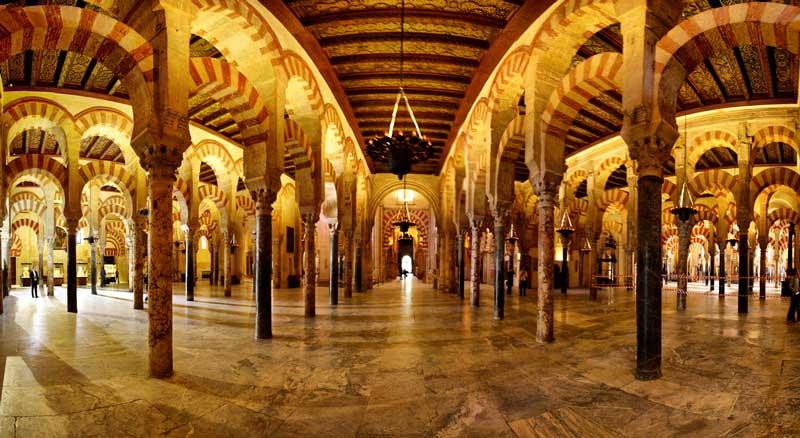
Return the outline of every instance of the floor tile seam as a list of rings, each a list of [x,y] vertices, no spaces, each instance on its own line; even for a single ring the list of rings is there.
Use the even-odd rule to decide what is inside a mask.
[[[36,415],[24,415],[4,416],[2,417],[9,418],[37,418],[58,417],[74,415],[79,414],[101,410],[115,408],[121,406],[132,404],[138,402],[144,402],[150,404],[147,400],[137,398],[133,400],[118,403],[95,407],[87,409],[68,412],[50,414]]]

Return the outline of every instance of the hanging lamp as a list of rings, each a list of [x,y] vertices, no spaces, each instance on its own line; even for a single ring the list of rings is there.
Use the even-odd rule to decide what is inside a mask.
[[[406,184],[405,178],[403,180],[403,216],[400,220],[393,222],[393,225],[399,227],[400,231],[406,235],[411,226],[416,224],[412,221],[408,207]]]
[[[374,160],[388,163],[390,172],[398,176],[398,179],[403,179],[405,175],[411,172],[412,165],[427,160],[431,154],[431,144],[427,137],[422,134],[408,99],[404,91],[404,30],[405,24],[404,0],[401,3],[400,48],[400,86],[393,109],[388,131],[369,140],[367,146],[367,154]],[[414,130],[409,133],[394,129],[401,100],[403,101],[414,126]]]
[[[683,170],[683,180],[680,188],[678,202],[677,206],[671,210],[671,213],[677,217],[680,221],[686,221],[698,211],[693,206],[693,198],[688,188],[687,179],[687,154],[688,148],[687,123],[688,116],[684,116],[684,146],[683,157],[684,161]]]

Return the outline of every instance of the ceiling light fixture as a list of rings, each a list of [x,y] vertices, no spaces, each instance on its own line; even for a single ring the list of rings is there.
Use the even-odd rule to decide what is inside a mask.
[[[431,144],[427,137],[422,134],[408,99],[404,91],[404,30],[405,24],[404,0],[401,3],[400,50],[400,86],[393,109],[392,116],[388,131],[369,140],[367,147],[367,154],[374,160],[388,163],[390,171],[401,179],[410,172],[413,164],[427,160],[431,153]],[[414,131],[410,133],[394,129],[401,98],[404,103],[414,126]]]

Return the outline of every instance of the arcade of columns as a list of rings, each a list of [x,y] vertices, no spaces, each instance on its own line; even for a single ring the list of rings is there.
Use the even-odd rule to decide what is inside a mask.
[[[133,308],[142,309],[147,276],[150,374],[158,378],[172,375],[172,283],[185,275],[185,300],[194,300],[194,281],[208,269],[211,282],[229,289],[236,278],[252,276],[256,307],[255,338],[272,337],[271,288],[291,286],[301,276],[306,318],[316,314],[315,289],[327,275],[331,306],[354,291],[363,292],[385,277],[384,233],[376,231],[385,198],[403,187],[392,175],[372,173],[329,87],[294,38],[259,3],[240,2],[238,10],[212,1],[152,0],[123,21],[85,9],[67,6],[0,8],[0,61],[27,50],[69,50],[90,56],[117,75],[130,94],[130,102],[116,102],[77,93],[5,89],[2,94],[1,179],[2,258],[35,256],[52,295],[57,264],[66,264],[67,311],[77,313],[78,261],[88,261],[89,283],[95,284],[102,254],[115,254],[133,293]],[[796,266],[794,227],[800,213],[800,170],[794,165],[757,165],[758,150],[780,141],[797,152],[797,103],[773,102],[754,109],[746,106],[677,115],[678,93],[688,74],[706,58],[694,45],[706,35],[724,28],[730,46],[759,43],[797,53],[800,8],[772,3],[741,3],[681,19],[681,2],[645,0],[558,3],[539,17],[503,57],[469,111],[438,176],[408,175],[408,188],[427,199],[429,236],[426,266],[418,275],[477,307],[483,283],[494,283],[494,318],[504,318],[504,272],[511,258],[514,267],[528,266],[538,305],[537,340],[553,343],[553,267],[561,247],[567,244],[571,287],[591,286],[609,236],[617,243],[618,276],[636,287],[637,378],[651,379],[660,377],[662,271],[667,263],[684,275],[700,264],[705,272],[738,271],[738,310],[747,313],[753,266],[760,266],[759,298],[766,297],[766,273]],[[585,102],[610,90],[622,95],[623,128],[619,134],[565,157],[566,134]],[[243,134],[238,143],[189,121],[188,101],[200,93],[211,95],[230,113]],[[569,55],[587,39],[587,29],[597,29],[619,23],[625,50],[598,54],[576,64]],[[12,155],[10,146],[19,134],[35,129],[55,139],[55,153]],[[121,162],[81,157],[81,143],[98,136],[108,138],[123,152]],[[733,168],[696,169],[705,152],[721,147],[737,153]],[[187,48],[190,34],[204,35],[228,60],[191,57]],[[694,197],[697,214],[683,223],[670,214],[685,184]],[[557,241],[554,230],[566,213],[578,231],[569,239]],[[624,165],[626,185],[607,189],[608,179]],[[530,180],[514,182],[514,163],[525,161]],[[665,176],[663,163],[675,158],[675,176]],[[509,246],[506,238],[513,227],[520,240]],[[339,260],[344,259],[343,279],[338,279]],[[726,282],[718,280],[716,289],[724,295]],[[4,272],[4,291],[13,280]],[[200,177],[210,167],[213,181]],[[97,238],[78,243],[78,236]]]

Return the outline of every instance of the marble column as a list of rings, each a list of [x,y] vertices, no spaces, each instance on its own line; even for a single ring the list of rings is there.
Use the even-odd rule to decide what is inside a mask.
[[[329,224],[330,239],[329,258],[329,305],[338,305],[339,262],[338,224]]]
[[[709,241],[709,262],[708,277],[710,288],[710,292],[714,292],[714,285],[716,273],[715,270],[715,266],[716,252],[714,249],[714,243]]]
[[[170,377],[173,373],[172,310],[172,301],[173,297],[171,271],[172,267],[172,196],[175,179],[175,168],[170,166],[152,166],[149,170],[149,202],[148,297],[149,335],[149,372],[151,377],[161,378]]]
[[[787,260],[787,272],[791,271],[794,267],[794,259],[793,254],[794,250],[795,230],[795,224],[790,222],[788,229],[788,244],[787,251],[788,249]]]
[[[479,307],[480,303],[480,279],[481,259],[480,248],[481,230],[480,228],[482,220],[476,218],[472,220],[471,227],[472,236],[471,239],[471,269],[470,273],[471,287],[471,305],[474,307]]]
[[[456,259],[457,267],[456,265],[457,280],[457,293],[460,300],[464,300],[465,284],[465,266],[464,255],[465,249],[464,245],[465,237],[462,231],[457,232],[456,249]]]
[[[345,298],[351,298],[353,289],[353,231],[345,231],[345,239],[344,270],[344,294]]]
[[[67,311],[73,313],[77,313],[77,270],[76,247],[76,237],[78,225],[78,218],[67,218],[67,256],[68,260],[67,265]]]
[[[304,304],[306,317],[315,317],[315,296],[317,276],[316,273],[316,245],[315,241],[316,223],[319,217],[318,213],[304,213],[302,217],[304,233]]]
[[[550,191],[540,191],[537,206],[539,222],[538,227],[538,294],[537,303],[538,311],[536,340],[541,343],[550,343],[554,341],[553,300],[553,268],[555,261],[555,251],[554,240],[555,236],[554,217],[555,193]]]
[[[636,377],[640,380],[651,380],[661,377],[661,320],[662,316],[661,303],[662,284],[661,271],[661,190],[663,179],[662,175],[643,172],[638,179],[637,228],[638,228],[636,305],[637,335],[637,360]]]
[[[47,254],[48,275],[47,282],[47,296],[54,296],[54,238],[49,236],[46,240]]]
[[[719,245],[720,246],[719,257],[718,277],[719,289],[719,297],[724,298],[725,293],[726,273],[725,252],[727,245],[727,241],[723,240]]]
[[[677,310],[686,310],[688,289],[687,268],[689,251],[691,222],[688,220],[678,220],[679,232],[679,242],[678,261],[677,272],[678,276],[677,287]]]
[[[144,269],[147,262],[147,243],[148,237],[145,232],[146,218],[139,214],[134,220],[134,270],[132,274],[133,282],[133,305],[134,309],[144,309]]]
[[[232,235],[228,232],[223,233],[223,234],[223,242],[220,249],[223,254],[223,266],[224,271],[223,275],[224,295],[226,297],[232,297],[232,260],[233,250],[231,245],[232,241]],[[271,245],[271,238],[268,244]],[[270,258],[270,264],[271,262],[271,256]]]
[[[186,278],[185,285],[185,297],[186,301],[194,301],[195,279],[195,252],[194,237],[193,235],[195,230],[190,228],[186,233],[185,238],[185,246],[186,250],[185,265]]]
[[[504,260],[505,250],[505,237],[504,214],[500,213],[495,215],[494,220],[495,254],[495,271],[494,300],[495,304],[494,309],[494,319],[504,319],[504,304],[505,290],[504,286],[505,274],[505,265]]]
[[[568,290],[569,274],[569,267],[568,262],[570,241],[569,237],[561,236],[562,248],[562,258],[561,281],[561,294],[566,295]]]
[[[749,241],[748,240],[747,225],[743,226],[740,223],[740,230],[744,230],[739,233],[739,273],[738,296],[738,313],[743,314],[749,313],[748,312],[749,278],[748,277]]]
[[[256,237],[256,268],[254,272],[256,287],[256,321],[255,338],[260,339],[268,339],[272,337],[272,250],[272,204],[274,196],[270,197],[266,192],[260,191],[257,196]]]
[[[45,272],[44,267],[45,240],[43,237],[39,243],[38,258],[38,271],[40,280],[39,284],[37,288],[37,293],[41,293],[41,295],[44,295],[45,283],[41,279]],[[47,277],[48,279],[52,277],[52,271],[47,271]]]
[[[9,236],[5,236],[1,239],[3,247],[5,248],[4,258],[0,262],[0,270],[4,270],[5,274],[4,274],[2,287],[3,289],[3,296],[9,296],[10,290],[11,281],[10,274],[10,259],[12,240],[10,234]],[[10,232],[10,221],[5,229]]]
[[[128,281],[128,291],[133,294],[133,278],[135,259],[134,234],[133,236],[134,231],[131,229],[126,239],[126,245],[128,261],[128,269],[127,273]]]
[[[90,230],[90,235],[89,239],[90,247],[90,275],[91,295],[97,295],[97,255],[96,250],[98,239],[94,236],[94,232]]]
[[[355,288],[357,292],[364,292],[366,288],[365,288],[364,284],[365,280],[363,275],[362,256],[362,245],[361,241],[356,242],[354,260],[355,265],[354,268],[354,278]]]

